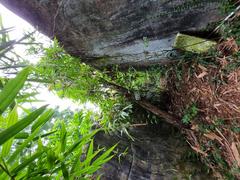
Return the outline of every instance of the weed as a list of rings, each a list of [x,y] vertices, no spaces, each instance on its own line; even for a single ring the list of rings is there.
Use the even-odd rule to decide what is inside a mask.
[[[186,110],[184,113],[182,120],[182,121],[184,124],[188,124],[197,116],[198,112],[198,108],[197,108],[195,103],[193,104],[188,108]]]
[[[144,48],[148,48],[149,44],[149,39],[147,37],[143,37]]]

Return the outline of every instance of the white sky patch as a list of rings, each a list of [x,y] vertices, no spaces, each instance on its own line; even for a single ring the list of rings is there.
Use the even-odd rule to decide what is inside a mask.
[[[15,29],[11,32],[10,33],[10,37],[13,39],[18,39],[22,37],[24,33],[24,31],[30,31],[30,32],[34,30],[34,29],[31,25],[21,18],[17,16],[13,13],[0,4],[0,14],[1,14],[3,18],[3,22],[4,26],[9,28],[12,27]]]
[[[18,40],[22,38],[27,32],[30,33],[34,31],[36,29],[26,21],[20,17],[16,15],[0,4],[0,13],[2,16],[3,20],[3,24],[5,28],[13,28],[13,30],[9,32],[10,38],[12,40]],[[27,53],[25,45],[16,45],[15,47],[15,51],[22,57],[23,57],[28,60],[33,64],[35,64],[39,61],[40,57],[38,54],[34,55],[30,55]],[[36,38],[37,36],[38,43],[43,43],[47,47],[51,44],[51,40],[49,38],[42,34],[38,33],[36,33]]]
[[[89,102],[85,103],[86,104],[75,103],[69,99],[65,98],[62,99],[57,96],[57,95],[50,91],[49,92],[47,88],[45,88],[41,90],[41,95],[40,93],[37,97],[38,100],[44,99],[44,102],[42,102],[36,103],[40,106],[47,104],[49,104],[50,107],[59,107],[60,110],[63,110],[69,108],[72,110],[83,110],[85,109],[90,110],[97,113],[97,112],[101,112],[100,111],[99,107]]]
[[[83,104],[75,103],[69,99],[62,99],[60,98],[52,92],[51,92],[45,87],[41,86],[41,91],[39,95],[37,97],[38,100],[42,100],[45,102],[39,102],[35,103],[34,101],[34,106],[40,107],[41,106],[47,104],[51,107],[59,107],[60,110],[63,110],[69,108],[72,110],[81,109],[88,109],[97,112],[99,112],[99,108],[95,105],[91,103],[87,103]],[[3,19],[3,23],[5,28],[13,27],[15,29],[9,33],[12,40],[18,40],[23,37],[25,31],[26,32],[30,32],[34,31],[34,28],[27,22],[10,11],[0,4],[0,13]],[[24,58],[28,59],[31,63],[35,64],[41,58],[38,56],[28,56],[24,47],[24,45],[20,45],[15,48],[16,52]],[[43,35],[41,35],[40,42],[44,43],[47,47],[50,43],[50,39]],[[1,71],[0,74],[1,76]]]

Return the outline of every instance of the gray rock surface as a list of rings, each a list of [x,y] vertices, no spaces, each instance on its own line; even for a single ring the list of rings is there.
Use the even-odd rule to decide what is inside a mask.
[[[203,171],[203,165],[199,163],[184,159],[191,151],[180,135],[173,130],[169,125],[163,124],[158,126],[146,127],[142,127],[134,128],[129,132],[136,137],[135,141],[132,141],[126,137],[118,136],[120,135],[111,136],[101,133],[95,137],[95,141],[98,146],[110,147],[116,143],[119,143],[118,148],[118,155],[104,166],[97,174],[102,174],[101,179],[106,180],[158,180],[189,179],[190,177],[195,180],[202,179],[214,179]],[[127,148],[127,153],[124,157],[123,153]]]
[[[73,55],[78,56],[88,63],[96,66],[100,66],[110,64],[131,64],[129,65],[148,63],[160,62],[169,58],[169,50],[172,50],[172,46],[176,33],[180,31],[197,31],[205,28],[209,23],[218,21],[221,17],[219,10],[219,6],[223,0],[0,0],[1,3],[21,16],[35,26],[41,31],[50,37],[56,36],[68,52]]]

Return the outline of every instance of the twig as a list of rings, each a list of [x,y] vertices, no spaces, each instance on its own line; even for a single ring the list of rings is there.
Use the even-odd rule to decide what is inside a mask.
[[[132,127],[136,127],[147,126],[148,124],[149,123],[145,123],[141,124],[135,124],[129,125]]]
[[[0,67],[0,70],[9,69],[15,68],[13,69],[18,68],[22,68],[28,66],[26,65],[11,65],[13,66],[8,66]]]
[[[222,25],[226,22],[237,13],[240,9],[240,5],[232,12],[222,21],[220,25],[215,28],[213,32],[217,32]]]
[[[9,46],[0,53],[0,56],[2,56],[8,52],[13,49],[14,45],[15,45],[22,42],[24,40],[33,35],[36,31],[36,30],[32,32],[28,34],[27,34],[17,41],[12,42]]]

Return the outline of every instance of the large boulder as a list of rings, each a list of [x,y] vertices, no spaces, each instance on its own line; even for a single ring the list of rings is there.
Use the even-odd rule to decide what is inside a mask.
[[[120,134],[110,135],[100,133],[95,136],[95,141],[97,146],[110,147],[117,143],[118,143],[117,148],[118,152],[112,160],[105,164],[103,168],[96,174],[101,175],[101,179],[106,180],[162,180],[183,179],[187,179],[191,178],[196,180],[205,179],[215,179],[204,171],[204,167],[201,163],[193,162],[193,158],[186,158],[194,154],[188,146],[182,136],[168,124],[162,123],[158,125],[138,127],[133,128],[128,132],[135,137],[134,141],[125,136],[121,136]],[[122,152],[127,152],[126,154]]]
[[[136,65],[158,63],[164,61],[169,58],[168,52],[172,50],[172,46],[176,33],[180,31],[198,31],[204,29],[210,23],[218,21],[221,17],[219,7],[222,1],[220,0],[130,0],[36,0],[0,0],[1,3],[27,20],[45,34],[50,37],[56,37],[70,54],[77,56],[88,63],[97,66],[104,66],[108,64],[125,64]]]

